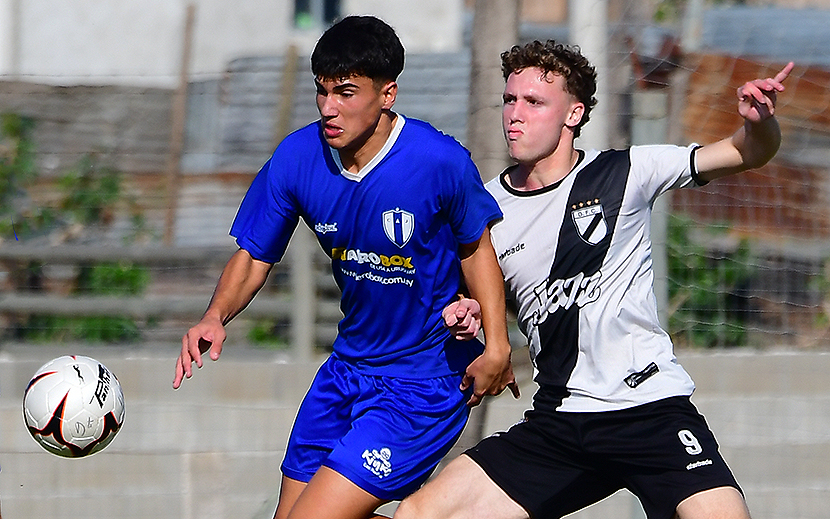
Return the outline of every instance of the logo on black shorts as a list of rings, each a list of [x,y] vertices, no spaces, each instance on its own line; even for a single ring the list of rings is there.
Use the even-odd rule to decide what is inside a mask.
[[[689,463],[686,467],[687,470],[691,470],[704,466],[712,465],[713,463],[711,459],[708,459],[699,461]]]

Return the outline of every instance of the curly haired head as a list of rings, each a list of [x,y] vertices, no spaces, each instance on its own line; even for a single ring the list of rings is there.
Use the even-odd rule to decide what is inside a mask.
[[[501,54],[503,76],[505,80],[513,73],[528,68],[536,67],[542,70],[545,76],[550,73],[562,76],[565,80],[565,90],[570,94],[576,97],[584,106],[584,113],[580,122],[574,129],[575,137],[579,136],[581,129],[588,121],[590,112],[597,102],[595,95],[597,87],[596,83],[597,77],[595,68],[581,53],[579,47],[563,45],[552,40],[548,40],[543,43],[537,40],[521,46],[517,45]]]

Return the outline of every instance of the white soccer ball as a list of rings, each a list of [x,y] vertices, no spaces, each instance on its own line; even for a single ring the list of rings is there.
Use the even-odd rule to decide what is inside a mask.
[[[113,439],[123,424],[125,412],[124,398],[120,384],[115,375],[99,362],[91,358],[82,356],[63,356],[50,361],[39,369],[32,378],[26,388],[23,401],[23,416],[29,431],[35,440],[48,452],[63,457],[77,458],[86,456],[104,449]]]

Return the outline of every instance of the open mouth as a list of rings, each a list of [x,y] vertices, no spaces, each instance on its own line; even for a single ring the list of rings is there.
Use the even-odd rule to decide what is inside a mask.
[[[344,130],[341,128],[333,125],[327,124],[323,124],[323,130],[325,137],[330,139],[335,138],[343,133]]]

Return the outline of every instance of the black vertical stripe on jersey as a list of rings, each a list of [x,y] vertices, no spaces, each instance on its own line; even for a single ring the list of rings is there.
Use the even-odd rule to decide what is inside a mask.
[[[570,279],[582,272],[587,278],[599,271],[607,255],[622,203],[630,168],[630,159],[628,151],[608,150],[600,154],[596,159],[579,171],[572,187],[561,229],[557,248],[548,281],[548,287],[557,280]],[[557,407],[568,394],[566,385],[576,364],[579,344],[579,324],[580,308],[574,303],[569,309],[560,308],[551,314],[539,326],[541,349],[535,360],[539,371],[536,380],[544,389],[538,397],[556,400],[550,403]],[[572,216],[573,206],[598,199],[601,203],[608,233],[595,245],[591,245],[581,238]],[[589,304],[606,304],[601,299]]]

